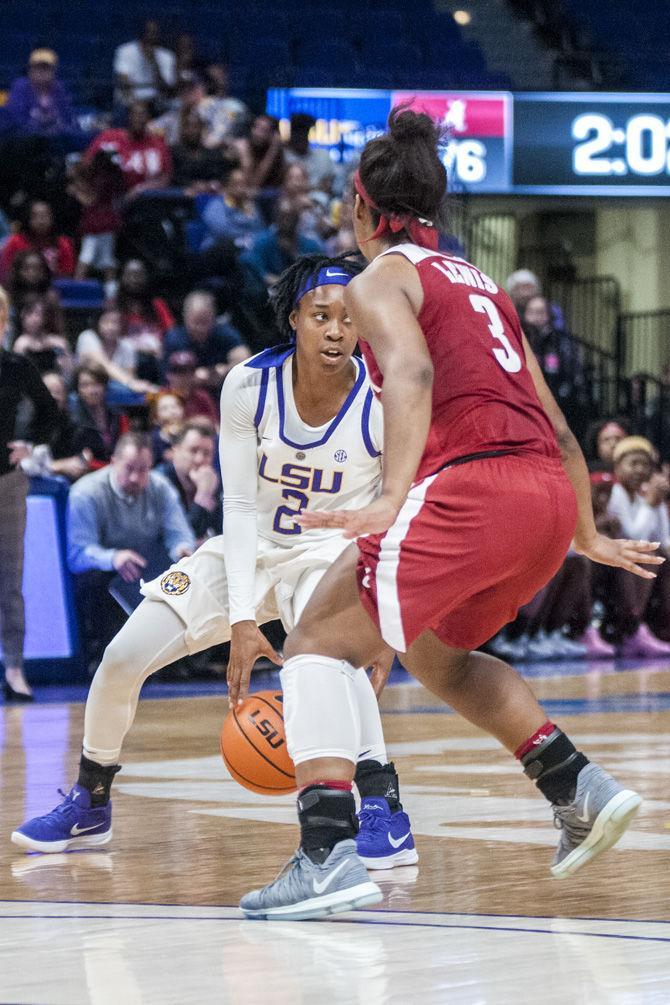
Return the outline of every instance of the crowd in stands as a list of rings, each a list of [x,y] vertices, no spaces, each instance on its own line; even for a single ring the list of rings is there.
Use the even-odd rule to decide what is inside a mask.
[[[310,145],[311,115],[294,114],[286,138],[271,115],[255,114],[230,92],[227,67],[200,61],[192,37],[181,34],[175,52],[161,45],[159,24],[148,20],[140,38],[118,47],[114,57],[115,95],[104,126],[93,136],[79,129],[67,90],[58,79],[58,54],[46,48],[30,53],[26,75],[13,83],[0,123],[0,157],[11,166],[0,185],[6,235],[0,242],[0,284],[7,292],[9,311],[3,347],[33,364],[52,396],[49,435],[45,435],[43,398],[32,415],[17,408],[15,426],[2,447],[8,458],[0,482],[20,464],[25,474],[58,477],[70,482],[68,563],[74,578],[85,658],[93,667],[125,612],[107,590],[113,579],[134,582],[189,552],[221,526],[221,491],[216,448],[219,393],[230,367],[279,339],[267,301],[267,289],[300,254],[322,250],[335,254],[352,247],[350,181],[325,151]],[[579,343],[567,328],[560,306],[547,300],[534,273],[520,268],[505,284],[547,381],[570,422],[586,443],[599,522],[608,533],[657,539],[670,550],[667,502],[670,483],[652,444],[613,416],[586,435],[590,398]],[[556,578],[490,646],[512,659],[670,654],[670,588],[663,572],[651,585],[619,571],[596,569],[579,554],[570,554]],[[76,299],[83,289],[90,298],[82,310]]]

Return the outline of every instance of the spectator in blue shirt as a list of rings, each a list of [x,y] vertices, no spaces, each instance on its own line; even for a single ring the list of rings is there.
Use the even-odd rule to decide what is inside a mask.
[[[276,208],[274,224],[256,238],[251,249],[241,256],[241,261],[247,264],[260,279],[268,286],[276,282],[282,272],[296,261],[300,255],[322,252],[322,244],[299,233],[300,211],[293,202],[287,199],[280,199]]]
[[[183,324],[170,330],[165,337],[164,352],[166,360],[175,352],[191,351],[195,356],[197,364],[196,380],[213,393],[217,393],[225,377],[232,366],[248,358],[250,354],[248,347],[243,344],[239,332],[224,320],[217,320],[214,296],[204,291],[194,291],[185,298],[183,310]]]
[[[202,221],[207,229],[207,234],[203,242],[201,250],[211,247],[216,241],[227,238],[232,241],[239,250],[250,249],[256,236],[265,229],[261,215],[250,197],[245,172],[239,168],[234,168],[228,175],[222,186],[222,194],[209,199],[202,213]]]
[[[128,433],[119,439],[109,466],[82,478],[71,488],[68,505],[68,566],[74,574],[78,614],[88,664],[98,661],[106,646],[125,619],[122,609],[108,593],[108,586],[118,573],[125,582],[136,582],[141,576],[159,572],[146,567],[156,563],[165,566],[191,553],[195,547],[195,539],[175,489],[160,475],[152,471],[153,457],[150,440],[142,434]]]

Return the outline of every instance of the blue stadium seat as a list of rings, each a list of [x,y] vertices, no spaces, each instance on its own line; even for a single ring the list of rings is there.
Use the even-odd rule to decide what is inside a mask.
[[[104,288],[100,282],[93,280],[78,280],[61,278],[53,281],[54,288],[58,291],[62,307],[66,310],[101,310],[104,303]]]

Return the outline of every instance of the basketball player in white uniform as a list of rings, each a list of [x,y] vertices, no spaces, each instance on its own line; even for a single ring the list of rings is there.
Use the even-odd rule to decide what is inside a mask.
[[[376,497],[381,479],[382,415],[362,362],[352,356],[357,340],[344,307],[343,288],[360,269],[351,259],[308,256],[287,270],[275,287],[273,300],[279,324],[288,341],[232,368],[225,382],[221,400],[221,461],[224,491],[224,534],[209,540],[157,579],[143,585],[144,600],[107,648],[87,699],[83,748],[78,782],[55,811],[22,824],[11,836],[15,844],[32,851],[53,852],[105,844],[112,838],[110,786],[119,767],[122,743],[134,717],[140,690],[147,677],[175,660],[228,640],[232,641],[228,678],[231,701],[243,700],[254,661],[263,654],[278,664],[282,661],[257,626],[280,617],[287,631],[294,626],[323,574],[348,544],[339,530],[303,530],[295,519],[301,512],[365,507]],[[395,769],[387,760],[377,701],[365,670],[359,667],[354,676],[362,743],[356,781],[361,795],[359,851],[369,867],[384,868],[418,861],[408,818],[401,808]]]

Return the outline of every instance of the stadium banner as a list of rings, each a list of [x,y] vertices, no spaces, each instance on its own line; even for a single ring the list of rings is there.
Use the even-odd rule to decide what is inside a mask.
[[[283,135],[288,133],[290,115],[297,111],[311,113],[317,121],[311,137],[314,143],[329,150],[334,162],[345,166],[356,161],[365,142],[382,131],[391,108],[403,103],[428,113],[448,129],[444,155],[451,186],[474,193],[543,195],[650,196],[670,195],[670,94],[545,92],[402,91],[319,88],[278,88],[268,90],[266,111],[280,119]]]

